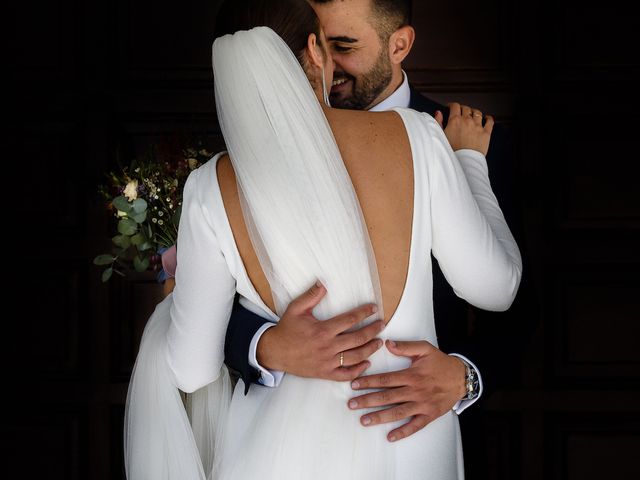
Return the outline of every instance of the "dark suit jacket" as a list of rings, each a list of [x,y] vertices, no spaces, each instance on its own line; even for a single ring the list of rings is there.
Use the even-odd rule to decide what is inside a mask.
[[[527,323],[520,317],[522,308],[514,308],[518,302],[514,302],[510,314],[485,312],[472,308],[455,294],[445,279],[436,260],[432,257],[434,284],[433,296],[435,321],[439,348],[446,353],[456,352],[464,355],[476,364],[482,375],[484,386],[483,399],[503,383],[512,383],[515,372],[508,372],[507,367],[519,364],[513,361],[513,356],[521,350],[521,335],[511,335],[514,331],[514,324]],[[510,152],[506,129],[497,123],[493,130],[487,160],[491,184],[509,225],[519,241],[519,219],[515,213],[518,209],[513,194],[513,157]],[[257,383],[260,373],[248,364],[248,355],[250,343],[255,333],[267,320],[245,309],[236,301],[227,331],[225,343],[225,363],[244,380],[246,394],[251,383]],[[435,116],[436,109],[442,111],[446,122],[449,113],[448,108],[422,95],[412,87],[410,108]]]

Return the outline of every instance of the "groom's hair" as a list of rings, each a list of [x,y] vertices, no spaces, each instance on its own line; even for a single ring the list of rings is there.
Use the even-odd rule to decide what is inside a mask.
[[[373,16],[372,20],[377,33],[382,40],[386,43],[393,32],[402,27],[411,24],[411,0],[369,0],[370,2]],[[313,3],[320,4],[332,3],[337,0],[309,0]]]
[[[305,61],[304,53],[306,48],[309,35],[314,32],[317,38],[317,42],[326,54],[326,50],[320,38],[320,26],[318,18],[315,12],[306,0],[225,0],[218,11],[214,33],[214,38],[244,30],[249,30],[255,27],[262,26],[269,27],[284,40],[303,66]]]

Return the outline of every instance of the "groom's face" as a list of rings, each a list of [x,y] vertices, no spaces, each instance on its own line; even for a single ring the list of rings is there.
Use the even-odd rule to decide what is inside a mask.
[[[388,53],[388,45],[383,43],[375,27],[376,23],[373,17],[371,0],[336,0],[326,3],[310,2],[317,14],[324,29],[335,64],[334,79],[330,98],[333,107],[365,110],[385,99],[380,97],[392,80],[392,71]]]

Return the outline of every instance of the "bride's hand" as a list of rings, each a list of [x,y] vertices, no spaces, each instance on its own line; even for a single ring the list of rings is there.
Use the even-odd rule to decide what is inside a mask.
[[[259,364],[268,369],[283,371],[302,377],[318,378],[339,381],[350,381],[362,374],[370,365],[367,358],[384,345],[382,340],[376,337],[385,326],[381,319],[354,331],[347,331],[378,310],[372,304],[361,306],[325,321],[318,320],[313,315],[312,310],[326,294],[325,286],[314,285],[306,292],[292,301],[276,326],[270,328],[264,332],[257,345],[257,359]]]
[[[488,151],[491,134],[494,123],[494,118],[490,115],[483,116],[486,120],[484,127],[482,111],[454,102],[448,104],[449,108],[449,118],[444,132],[450,144],[454,151],[462,149],[470,149],[478,151],[486,156]],[[443,124],[443,116],[441,112],[437,110],[435,118],[442,127]]]

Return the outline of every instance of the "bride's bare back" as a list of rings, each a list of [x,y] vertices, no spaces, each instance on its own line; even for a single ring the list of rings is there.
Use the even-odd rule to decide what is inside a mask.
[[[394,112],[377,113],[334,109],[324,109],[357,195],[363,212],[376,258],[383,298],[385,322],[391,318],[401,298],[407,277],[410,247],[413,210],[413,167],[410,144],[401,118]],[[217,175],[225,208],[238,249],[249,277],[263,301],[274,312],[275,307],[269,285],[250,241],[240,206],[235,176],[230,159],[225,155],[217,163]]]

